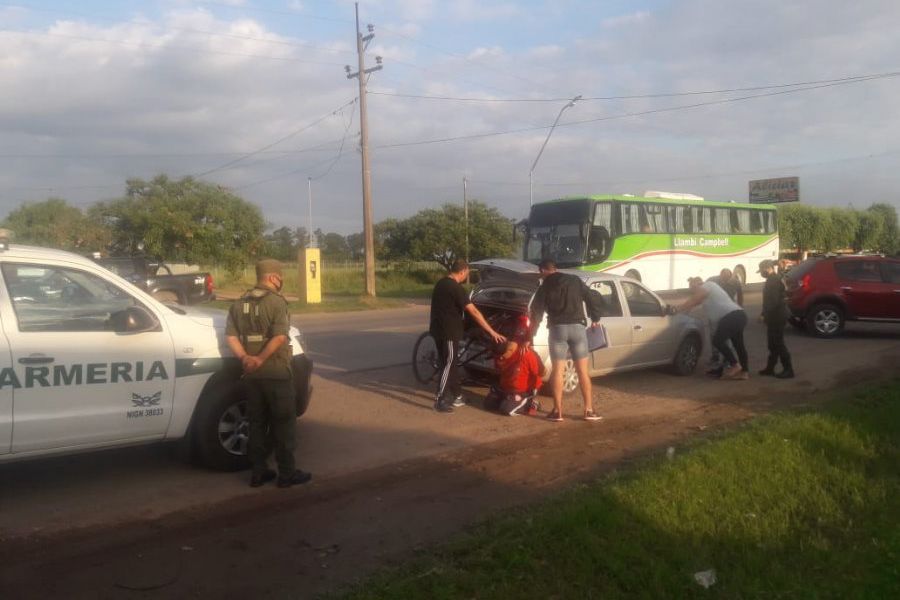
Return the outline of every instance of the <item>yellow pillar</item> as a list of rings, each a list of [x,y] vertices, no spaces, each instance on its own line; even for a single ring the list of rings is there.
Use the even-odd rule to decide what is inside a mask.
[[[299,283],[300,291],[299,296],[300,300],[308,304],[317,303],[321,303],[322,299],[321,287],[322,269],[320,250],[319,248],[306,248],[299,251]]]

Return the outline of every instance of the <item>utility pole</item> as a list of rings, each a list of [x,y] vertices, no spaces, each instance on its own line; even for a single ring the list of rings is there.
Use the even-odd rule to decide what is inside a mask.
[[[316,246],[313,241],[312,230],[312,193],[311,184],[312,178],[308,176],[308,240],[307,247],[312,248]]]
[[[358,59],[358,70],[354,73],[349,65],[345,66],[348,80],[355,77],[359,79],[360,139],[362,167],[363,215],[365,254],[365,290],[367,295],[373,298],[376,294],[375,283],[375,265],[373,220],[371,196],[371,176],[370,161],[368,151],[368,132],[366,90],[367,79],[369,74],[382,68],[382,57],[376,56],[376,67],[365,69],[365,51],[374,36],[374,25],[368,24],[368,34],[363,37],[359,27],[358,1],[355,5],[356,19],[356,36]]]
[[[529,206],[533,206],[533,173],[538,162],[554,130],[566,109],[573,107],[577,101],[581,100],[582,96],[581,95],[577,95],[564,106],[560,110],[545,139],[533,163],[529,172],[529,185],[530,201]]]
[[[468,264],[469,258],[469,224],[468,209],[467,186],[467,177],[464,176],[463,181],[463,194],[464,212],[465,234],[465,259]]]

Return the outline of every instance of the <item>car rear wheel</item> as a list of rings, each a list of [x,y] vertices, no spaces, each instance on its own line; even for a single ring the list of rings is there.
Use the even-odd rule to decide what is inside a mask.
[[[808,329],[810,333],[818,337],[829,338],[837,336],[843,328],[845,323],[845,318],[842,310],[837,305],[824,303],[816,305],[810,310],[805,320]]]
[[[683,376],[689,375],[694,372],[698,363],[702,346],[699,338],[695,335],[689,335],[682,340],[677,350],[673,360],[673,366],[676,373]]]
[[[579,378],[573,359],[567,359],[564,367],[562,383],[563,393],[566,394],[570,394],[579,388]]]

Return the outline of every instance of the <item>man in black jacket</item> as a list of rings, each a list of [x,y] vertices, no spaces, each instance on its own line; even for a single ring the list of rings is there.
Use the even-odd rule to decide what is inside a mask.
[[[601,316],[599,305],[591,299],[591,291],[578,276],[558,272],[555,262],[545,258],[538,266],[543,280],[531,303],[532,335],[540,324],[546,311],[548,322],[548,343],[552,366],[551,382],[554,399],[554,408],[547,418],[552,421],[562,421],[562,379],[567,358],[570,354],[577,372],[584,403],[584,420],[595,421],[602,419],[592,409],[592,385],[588,370],[588,359],[589,351],[586,331],[585,306],[590,315],[591,327],[597,326]]]
[[[785,288],[781,277],[776,271],[777,262],[773,260],[763,260],[759,266],[759,271],[766,279],[763,294],[763,307],[761,317],[767,328],[768,360],[765,369],[758,371],[760,375],[786,379],[794,377],[791,358],[784,341],[784,331],[787,319],[787,309],[785,301]],[[783,370],[777,374],[774,369],[780,358]]]

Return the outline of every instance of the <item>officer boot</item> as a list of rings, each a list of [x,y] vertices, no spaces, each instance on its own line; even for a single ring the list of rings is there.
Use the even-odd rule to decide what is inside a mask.
[[[759,371],[759,375],[766,376],[774,376],[775,374],[774,369],[778,359],[776,355],[769,354],[766,367],[762,370]]]
[[[782,362],[783,370],[780,372],[773,375],[777,378],[782,379],[787,379],[794,378],[795,376],[792,366],[792,361],[789,355],[787,355],[786,360],[783,357]]]

